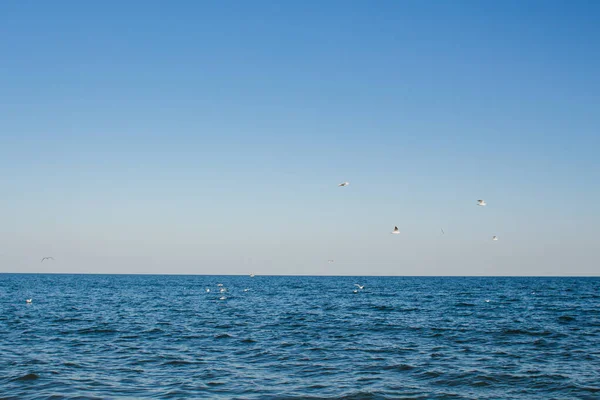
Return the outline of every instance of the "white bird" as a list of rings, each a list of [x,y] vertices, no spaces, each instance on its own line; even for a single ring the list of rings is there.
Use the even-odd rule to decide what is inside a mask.
[[[390,233],[394,234],[399,234],[400,232],[397,226],[395,226],[394,230]]]
[[[255,274],[251,273],[250,276],[252,278],[254,278]]]
[[[52,257],[44,257],[41,259],[41,263],[42,262],[46,260],[54,260],[54,258]]]
[[[483,200],[477,200],[478,206],[485,206],[488,204]]]
[[[353,290],[353,293],[358,293],[358,290]]]
[[[247,292],[250,290],[247,288],[242,291]]]
[[[334,260],[330,259],[329,261],[328,259],[328,263],[334,263]]]
[[[26,299],[26,303],[31,304],[32,303],[32,299]]]
[[[355,284],[355,287],[356,285],[359,289],[363,290],[361,289],[364,289],[364,285],[362,286],[358,284]]]
[[[221,288],[220,291],[220,293],[222,293],[226,292],[226,289],[225,288]]]
[[[209,287],[208,289],[207,287],[206,292],[209,293],[210,291]]]
[[[497,236],[493,236],[492,239],[493,241],[497,241],[498,239],[498,237]]]
[[[485,302],[488,303],[491,301],[486,299]]]
[[[343,182],[343,183],[338,184],[338,187],[344,187],[349,185],[351,183],[347,182]]]
[[[220,283],[216,285],[219,287],[222,287],[224,285]]]
[[[220,297],[220,300],[225,300],[226,298],[227,297],[224,296]]]

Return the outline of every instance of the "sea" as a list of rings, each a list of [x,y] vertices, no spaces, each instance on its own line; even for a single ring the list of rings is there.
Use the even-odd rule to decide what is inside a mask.
[[[448,399],[600,399],[600,278],[478,277],[369,277],[110,275],[24,274],[0,274],[0,399]]]

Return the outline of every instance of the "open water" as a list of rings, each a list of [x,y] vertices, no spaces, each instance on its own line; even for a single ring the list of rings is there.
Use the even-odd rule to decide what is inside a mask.
[[[135,398],[209,398],[270,399],[331,398],[364,399],[600,399],[600,278],[319,277],[225,276],[46,275],[0,274],[0,398],[14,399]],[[220,294],[219,282],[228,290]],[[354,286],[355,282],[366,286],[361,290]]]

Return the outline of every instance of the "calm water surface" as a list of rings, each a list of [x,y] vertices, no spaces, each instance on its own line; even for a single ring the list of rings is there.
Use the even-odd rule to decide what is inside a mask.
[[[60,398],[211,398],[268,399],[280,398],[415,399],[534,399],[600,399],[600,278],[476,278],[312,277],[49,275],[1,274],[0,279],[0,397],[17,399]],[[356,283],[365,284],[365,288],[354,293]],[[221,294],[217,284],[221,282],[228,292]]]

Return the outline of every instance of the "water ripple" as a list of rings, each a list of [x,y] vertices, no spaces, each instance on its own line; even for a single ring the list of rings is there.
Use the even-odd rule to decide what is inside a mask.
[[[146,276],[2,274],[0,278],[0,397],[19,399],[133,398],[346,399],[497,399],[598,398],[600,377],[600,278],[442,278],[318,277]],[[222,282],[228,291],[223,301],[216,284]],[[357,280],[366,285],[359,293],[353,293]],[[34,298],[33,304],[25,304],[25,298]]]

